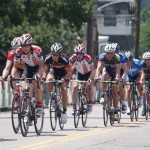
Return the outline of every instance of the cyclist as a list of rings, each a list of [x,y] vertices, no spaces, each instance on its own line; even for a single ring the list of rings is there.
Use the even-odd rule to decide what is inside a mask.
[[[120,53],[120,47],[117,42],[116,44],[115,42],[116,47],[115,52],[116,53],[120,56],[120,77],[122,81],[122,82],[119,83],[119,93],[121,100],[122,109],[122,113],[125,113],[127,108],[125,98],[125,90],[123,86],[123,81],[125,80],[127,73],[126,59],[124,54],[122,53]]]
[[[11,70],[13,66],[14,58],[15,54],[15,50],[20,46],[20,37],[15,37],[11,42],[11,51],[8,52],[6,65],[3,71],[2,75],[2,79],[6,80],[8,76],[11,72]],[[19,78],[21,75],[23,71],[24,65],[24,64],[21,60],[17,71],[15,75],[16,78]]]
[[[49,81],[49,80],[56,79],[54,80],[69,79],[70,77],[70,70],[71,68],[69,64],[69,60],[63,55],[62,56],[61,50],[62,52],[63,48],[61,44],[56,42],[51,47],[51,53],[47,55],[46,59],[45,60],[45,66],[43,76],[43,80],[45,80],[45,79]],[[62,123],[66,123],[67,121],[67,113],[66,115],[67,109],[67,105],[68,101],[67,90],[68,86],[66,82],[65,82],[61,85],[62,97],[63,113],[61,115],[62,119]],[[49,92],[49,94],[52,90],[52,84],[50,83],[46,85]],[[48,71],[50,65],[50,70],[48,74]]]
[[[110,77],[112,81],[115,80],[118,82],[120,81],[120,57],[119,55],[115,53],[116,47],[116,45],[114,44],[107,44],[105,47],[105,53],[100,54],[99,57],[99,58],[96,71],[95,79],[99,79],[100,73],[102,71],[103,65],[105,68],[105,72],[103,72],[103,80],[106,81],[110,79]],[[118,114],[118,101],[119,103],[118,89],[117,85],[114,84],[112,87],[112,90],[114,109],[115,118],[119,117]],[[103,93],[106,88],[106,84],[102,83],[102,91]]]
[[[130,82],[133,81],[137,80],[136,81],[136,83],[139,83],[141,75],[140,70],[141,72],[142,66],[143,65],[141,65],[139,60],[138,59],[134,59],[132,53],[130,51],[126,51],[128,52],[125,52],[125,56],[127,60],[127,68],[128,72],[127,75],[126,80]],[[130,106],[129,108],[130,100],[130,96],[131,86],[129,85],[126,86],[127,90],[126,97],[128,104],[127,112],[126,112],[129,116],[130,112]],[[141,84],[138,84],[137,87],[140,94],[139,106],[140,104],[141,106],[143,99],[142,87]]]
[[[141,85],[144,81],[149,81],[150,79],[150,52],[145,52],[143,55],[143,61],[141,61],[142,66],[141,75],[140,81]],[[144,104],[146,103],[143,102],[143,107],[142,114],[140,115],[145,116],[146,112],[146,106]],[[145,96],[145,93],[143,93],[144,95],[142,96]]]
[[[14,65],[12,71],[12,77],[15,77],[16,72],[19,67],[19,63],[21,59],[24,62],[25,66],[22,76],[24,78],[32,78],[36,77],[40,78],[42,74],[43,70],[44,63],[43,58],[42,49],[38,46],[32,45],[33,40],[30,34],[23,34],[20,38],[20,47],[16,50],[16,54],[14,60]],[[36,115],[40,115],[39,116],[43,114],[42,94],[42,90],[39,88],[38,90],[37,84],[36,86],[35,81],[33,81],[33,86],[35,90],[35,95],[37,102],[37,104]]]
[[[93,86],[94,88],[93,82],[91,82],[94,77],[95,73],[95,71],[93,61],[90,55],[88,55],[85,53],[86,49],[84,45],[83,44],[79,44],[75,46],[74,51],[75,53],[70,57],[69,61],[72,67],[76,69],[77,77],[77,79],[83,81],[83,80],[86,81],[90,82],[88,84],[87,90],[88,98],[87,113],[91,113],[92,112],[93,96],[94,92],[93,91]],[[75,103],[78,87],[77,83],[74,82],[73,85],[72,99],[73,109],[73,113],[75,108]]]

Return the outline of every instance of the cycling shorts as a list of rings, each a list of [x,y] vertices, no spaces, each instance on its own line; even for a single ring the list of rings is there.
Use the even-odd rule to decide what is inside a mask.
[[[85,74],[84,75],[78,72],[77,79],[83,81],[87,81],[89,79],[91,72],[92,71],[89,72]]]

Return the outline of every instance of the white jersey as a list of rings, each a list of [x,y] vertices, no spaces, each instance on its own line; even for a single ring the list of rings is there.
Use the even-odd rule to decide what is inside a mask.
[[[77,57],[75,53],[74,55],[72,55],[69,61],[70,63],[70,65],[74,66],[79,73],[83,75],[86,74],[91,71],[90,66],[94,65],[93,62],[93,61],[90,55],[85,54],[83,57],[82,61],[80,63],[77,59]]]
[[[22,48],[20,48],[16,50],[16,54],[14,60],[14,61],[18,61],[19,63],[20,59],[26,64],[29,66],[34,67],[32,66],[37,66],[38,65],[38,61],[40,60],[44,60],[43,59],[42,51],[40,47],[34,45],[34,47],[32,44],[31,49],[31,55],[29,57],[23,52]]]

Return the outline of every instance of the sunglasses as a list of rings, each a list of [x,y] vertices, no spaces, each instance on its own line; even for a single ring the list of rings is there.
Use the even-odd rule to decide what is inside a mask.
[[[81,56],[83,55],[83,52],[76,52],[76,55]]]
[[[59,56],[59,53],[52,53],[53,56]]]
[[[113,55],[115,53],[111,52],[108,52],[105,54],[109,55]]]
[[[31,44],[27,44],[25,45],[21,45],[22,48],[29,47],[30,45]]]

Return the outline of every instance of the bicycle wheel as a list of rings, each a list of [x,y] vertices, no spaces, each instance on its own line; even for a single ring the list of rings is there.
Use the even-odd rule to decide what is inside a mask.
[[[118,110],[119,115],[118,119],[118,123],[120,123],[121,118],[121,114],[122,112],[120,107]]]
[[[28,107],[29,104],[27,99],[25,95],[22,97],[22,100],[20,108],[20,118],[19,116],[20,124],[21,132],[24,137],[27,135],[29,128],[29,118],[30,120],[29,113],[29,105]]]
[[[146,110],[145,119],[148,120],[149,114],[149,110],[148,97],[149,97],[147,93],[146,93],[144,101],[145,109],[146,109],[145,112]]]
[[[74,112],[74,124],[75,128],[77,128],[79,123],[80,116],[81,102],[81,96],[80,95],[82,94],[78,93],[77,92],[76,101]]]
[[[57,117],[58,117],[60,129],[63,130],[64,128],[64,123],[62,123],[62,119],[61,115],[63,111],[62,110],[61,108],[58,108]]]
[[[104,98],[103,111],[103,117],[104,125],[107,126],[108,120],[108,115],[109,117],[108,113],[109,115],[108,110],[108,97],[107,93],[105,93]]]
[[[134,94],[134,108],[135,120],[138,121],[139,108],[138,104],[139,98],[137,94]]]
[[[57,109],[56,111],[57,107],[56,94],[54,93],[51,94],[50,106],[49,110],[50,114],[50,121],[51,127],[53,131],[56,129],[57,121]]]
[[[32,106],[32,113],[34,120],[34,124],[35,130],[38,136],[39,135],[40,135],[43,129],[44,117],[44,107],[43,110],[43,114],[40,116],[36,115],[35,112],[35,107]]]
[[[130,96],[130,118],[133,123],[134,117],[134,106],[135,108],[134,103],[134,95],[131,91]]]
[[[82,124],[84,128],[86,126],[87,118],[87,100],[86,96],[82,96],[81,101],[81,107],[82,113],[81,111],[82,117]]]
[[[20,101],[20,100],[17,94],[14,94],[12,102],[11,116],[12,122],[12,126],[15,133],[18,133],[20,125],[19,120],[19,116],[20,112],[19,108],[20,106],[19,107],[20,103],[19,105]]]

